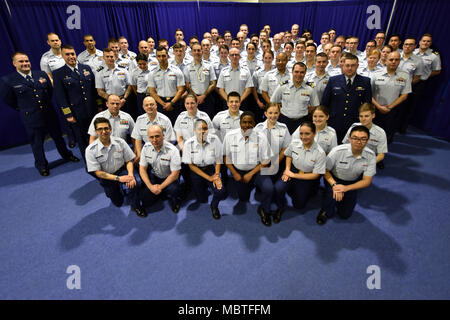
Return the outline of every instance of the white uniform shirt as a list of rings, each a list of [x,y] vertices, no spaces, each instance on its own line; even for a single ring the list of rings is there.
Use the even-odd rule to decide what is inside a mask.
[[[292,165],[298,170],[305,173],[325,174],[326,170],[326,155],[323,149],[315,142],[311,146],[308,150],[305,149],[303,144],[301,140],[292,140],[288,147],[285,151],[285,155],[292,158]]]
[[[40,62],[40,66],[41,70],[47,73],[52,73],[53,71],[62,67],[66,64],[62,56],[63,55],[58,56],[54,55],[54,54],[51,49],[49,51],[45,52],[41,58]]]
[[[78,55],[77,59],[79,63],[84,64],[90,66],[92,70],[95,70],[102,64],[103,60],[103,51],[102,51],[98,49],[97,48],[95,53],[91,55],[88,51],[89,50],[85,50]]]
[[[102,142],[98,139],[97,139],[87,147],[85,152],[86,164],[88,172],[94,172],[100,170],[111,174],[117,171],[126,163],[134,159],[135,155],[126,142],[120,138],[111,136],[111,142],[109,147],[104,146]]]
[[[344,181],[355,181],[362,175],[370,177],[376,175],[376,156],[374,152],[367,147],[364,148],[361,154],[356,159],[352,152],[350,143],[337,146],[331,150],[327,157],[326,169],[332,172],[333,176]]]
[[[115,117],[111,114],[109,110],[105,110],[96,114],[93,118],[91,122],[88,130],[88,134],[96,137],[98,136],[95,130],[94,122],[96,118],[103,117],[108,119],[111,125],[112,131],[111,136],[115,137],[119,137],[125,140],[127,139],[127,136],[131,135],[135,125],[133,118],[127,113],[119,110],[119,114]]]
[[[143,146],[141,154],[140,162],[140,166],[147,167],[151,167],[152,173],[156,175],[158,178],[163,179],[167,178],[171,173],[171,172],[181,170],[181,158],[178,149],[173,145],[170,142],[164,141],[163,145],[158,153],[152,144],[148,142]]]
[[[197,95],[201,95],[206,92],[209,86],[211,81],[217,80],[213,65],[203,62],[199,65],[197,65],[193,62],[185,67],[184,71],[185,83],[190,82],[191,88]]]
[[[166,70],[162,70],[160,66],[156,67],[149,75],[149,87],[155,88],[158,96],[163,97],[174,97],[177,91],[177,87],[184,86],[185,84],[184,76],[180,69],[177,67],[169,64]]]
[[[264,134],[253,130],[246,141],[240,128],[228,132],[225,137],[223,143],[223,153],[238,170],[249,171],[261,163],[268,163],[271,159],[273,155],[269,144]]]
[[[210,134],[214,134],[214,128],[212,123],[207,113],[199,110],[197,110],[197,114],[193,118],[189,116],[188,112],[184,111],[179,114],[174,125],[174,129],[175,133],[181,135],[183,138],[183,142],[194,136],[194,125],[197,120],[201,119],[206,121],[209,129],[208,131]]]
[[[411,79],[409,75],[405,72],[397,70],[393,76],[391,76],[386,72],[382,73],[378,73],[373,76],[371,80],[372,91],[373,97],[379,104],[384,105],[388,105],[395,101],[401,94],[407,94],[411,93]]]
[[[291,72],[286,68],[284,74],[281,74],[278,69],[274,69],[268,72],[267,72],[262,81],[260,88],[261,91],[264,91],[268,93],[269,97],[271,97],[275,91],[275,90],[278,86],[288,82],[288,81],[292,79],[291,74]]]
[[[321,148],[328,154],[331,150],[333,148],[338,145],[337,142],[337,137],[336,132],[333,127],[326,126],[321,130],[316,132],[314,139],[315,142],[320,145]],[[300,140],[300,125],[294,132],[292,135],[292,140]]]
[[[208,133],[204,146],[198,141],[197,137],[194,136],[187,140],[184,145],[184,149],[182,158],[182,162],[188,164],[193,164],[200,167],[204,167],[210,165],[223,162],[223,155],[222,144],[220,140],[216,135]]]
[[[239,115],[233,118],[230,114],[228,109],[217,113],[212,120],[215,131],[215,132],[222,142],[227,132],[231,130],[240,128],[240,117],[243,112],[244,111],[239,110]]]
[[[414,52],[417,56],[421,58],[423,63],[423,72],[421,78],[421,80],[427,80],[429,77],[432,71],[437,71],[441,70],[441,60],[439,55],[437,52],[433,52],[431,48],[427,49],[422,55],[420,52],[418,48],[417,47]]]
[[[288,83],[277,87],[277,88],[271,97],[271,101],[277,103],[282,103],[281,114],[291,119],[298,119],[303,117],[308,114],[308,105],[315,106],[319,105],[319,100],[314,90],[303,81],[301,85],[297,89],[294,84],[291,80]]]
[[[167,141],[172,141],[177,140],[170,120],[166,115],[158,112],[153,122],[149,118],[147,114],[143,114],[138,117],[131,135],[132,138],[146,142],[149,142],[148,135],[148,128],[152,125],[159,125],[164,128],[163,134],[164,132],[164,139]]]
[[[115,94],[119,96],[123,96],[125,94],[127,87],[130,83],[131,79],[129,73],[125,68],[116,66],[114,69],[105,68],[96,73],[95,80],[97,90],[98,89],[102,89],[108,94]]]
[[[239,66],[235,71],[231,66],[223,68],[219,76],[217,83],[217,88],[223,88],[228,96],[229,92],[235,91],[242,95],[245,89],[249,88],[254,86],[253,83],[250,70],[247,68]]]

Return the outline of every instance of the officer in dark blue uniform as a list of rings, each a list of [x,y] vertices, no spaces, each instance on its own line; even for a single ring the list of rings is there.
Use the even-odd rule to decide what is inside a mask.
[[[97,92],[95,88],[95,78],[94,74],[89,66],[77,63],[76,52],[71,45],[64,45],[62,48],[62,55],[66,63],[66,65],[58,69],[53,72],[55,96],[58,107],[60,107],[65,117],[72,127],[81,153],[85,160],[85,150],[88,145],[89,139],[88,131],[90,123],[97,110],[96,103],[96,96]]]
[[[322,100],[321,104],[327,106],[330,111],[329,125],[336,130],[338,141],[342,141],[348,129],[355,122],[359,122],[359,116],[358,109],[361,104],[372,101],[371,83],[369,78],[356,74],[358,66],[358,58],[350,54],[345,59],[343,67],[343,74],[336,76],[330,78],[323,94]]]
[[[76,162],[80,161],[67,148],[64,141],[56,112],[51,103],[52,93],[52,86],[48,75],[42,71],[35,71],[31,72],[31,65],[27,55],[21,52],[16,52],[12,57],[14,65],[17,71],[3,78],[2,84],[0,87],[0,94],[6,104],[14,108],[19,110],[27,132],[35,159],[35,166],[39,171],[42,176],[49,176],[48,162],[46,159],[43,145],[47,131],[54,141],[58,151],[63,158],[69,161]]]

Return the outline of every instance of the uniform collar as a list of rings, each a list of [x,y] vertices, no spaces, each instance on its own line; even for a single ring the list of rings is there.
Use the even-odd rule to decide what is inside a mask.
[[[16,70],[18,73],[19,74],[20,74],[25,80],[27,76],[31,76],[29,77],[33,78],[31,69],[29,74],[25,74]]]
[[[304,147],[303,142],[299,139],[295,139],[294,142],[296,145],[298,147],[303,150],[308,151],[312,151],[311,152],[316,150],[317,148],[317,144],[318,143],[314,142],[313,143],[309,149],[307,150]]]
[[[99,140],[101,139],[96,139],[97,145],[98,146],[97,151],[97,156],[101,156],[102,155],[101,151],[105,148],[110,149],[118,144],[115,140],[113,136],[110,136],[110,145],[111,146],[107,147]]]

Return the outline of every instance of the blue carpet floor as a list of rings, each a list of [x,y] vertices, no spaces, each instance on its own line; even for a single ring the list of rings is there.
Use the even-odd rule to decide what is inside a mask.
[[[386,169],[378,172],[371,187],[360,193],[359,203],[351,219],[347,221],[332,219],[323,227],[316,226],[315,219],[320,203],[319,195],[312,200],[302,214],[289,207],[280,224],[265,228],[256,213],[257,203],[253,198],[246,207],[238,206],[234,197],[220,203],[222,219],[214,221],[207,204],[196,205],[192,199],[186,200],[178,215],[173,214],[166,203],[158,203],[146,219],[138,218],[128,205],[118,209],[110,203],[95,180],[85,173],[81,163],[62,163],[51,140],[46,143],[48,159],[52,162],[51,176],[42,178],[33,166],[33,159],[28,145],[0,151],[0,299],[391,299],[450,299],[450,196],[450,143],[410,130],[407,135],[396,137],[385,162]],[[66,283],[70,275],[65,271],[74,264],[81,269],[81,289],[69,290]],[[381,288],[369,290],[366,283],[370,275],[366,269],[373,264],[380,268]]]

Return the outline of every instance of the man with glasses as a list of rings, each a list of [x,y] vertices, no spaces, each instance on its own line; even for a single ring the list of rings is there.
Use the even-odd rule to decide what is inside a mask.
[[[382,50],[386,37],[386,35],[384,31],[381,31],[377,33],[374,40],[376,41],[376,50],[377,48],[380,52]]]
[[[140,216],[146,216],[145,211],[139,204],[137,194],[136,180],[133,171],[133,161],[135,155],[129,146],[123,139],[111,136],[111,126],[108,119],[100,117],[94,121],[94,126],[98,137],[86,150],[86,157],[87,169],[89,173],[93,173],[98,179],[105,192],[106,196],[111,199],[112,203],[117,207],[121,207],[124,201],[124,191],[122,185],[123,183],[129,190],[128,194],[132,208]]]
[[[325,178],[326,194],[322,208],[317,217],[316,222],[320,225],[325,224],[328,219],[334,216],[336,212],[341,219],[346,219],[350,218],[356,205],[357,199],[357,190],[369,187],[376,172],[376,156],[374,152],[366,146],[370,136],[369,130],[365,127],[361,125],[353,128],[350,133],[350,143],[337,146],[332,149],[327,157]]]

